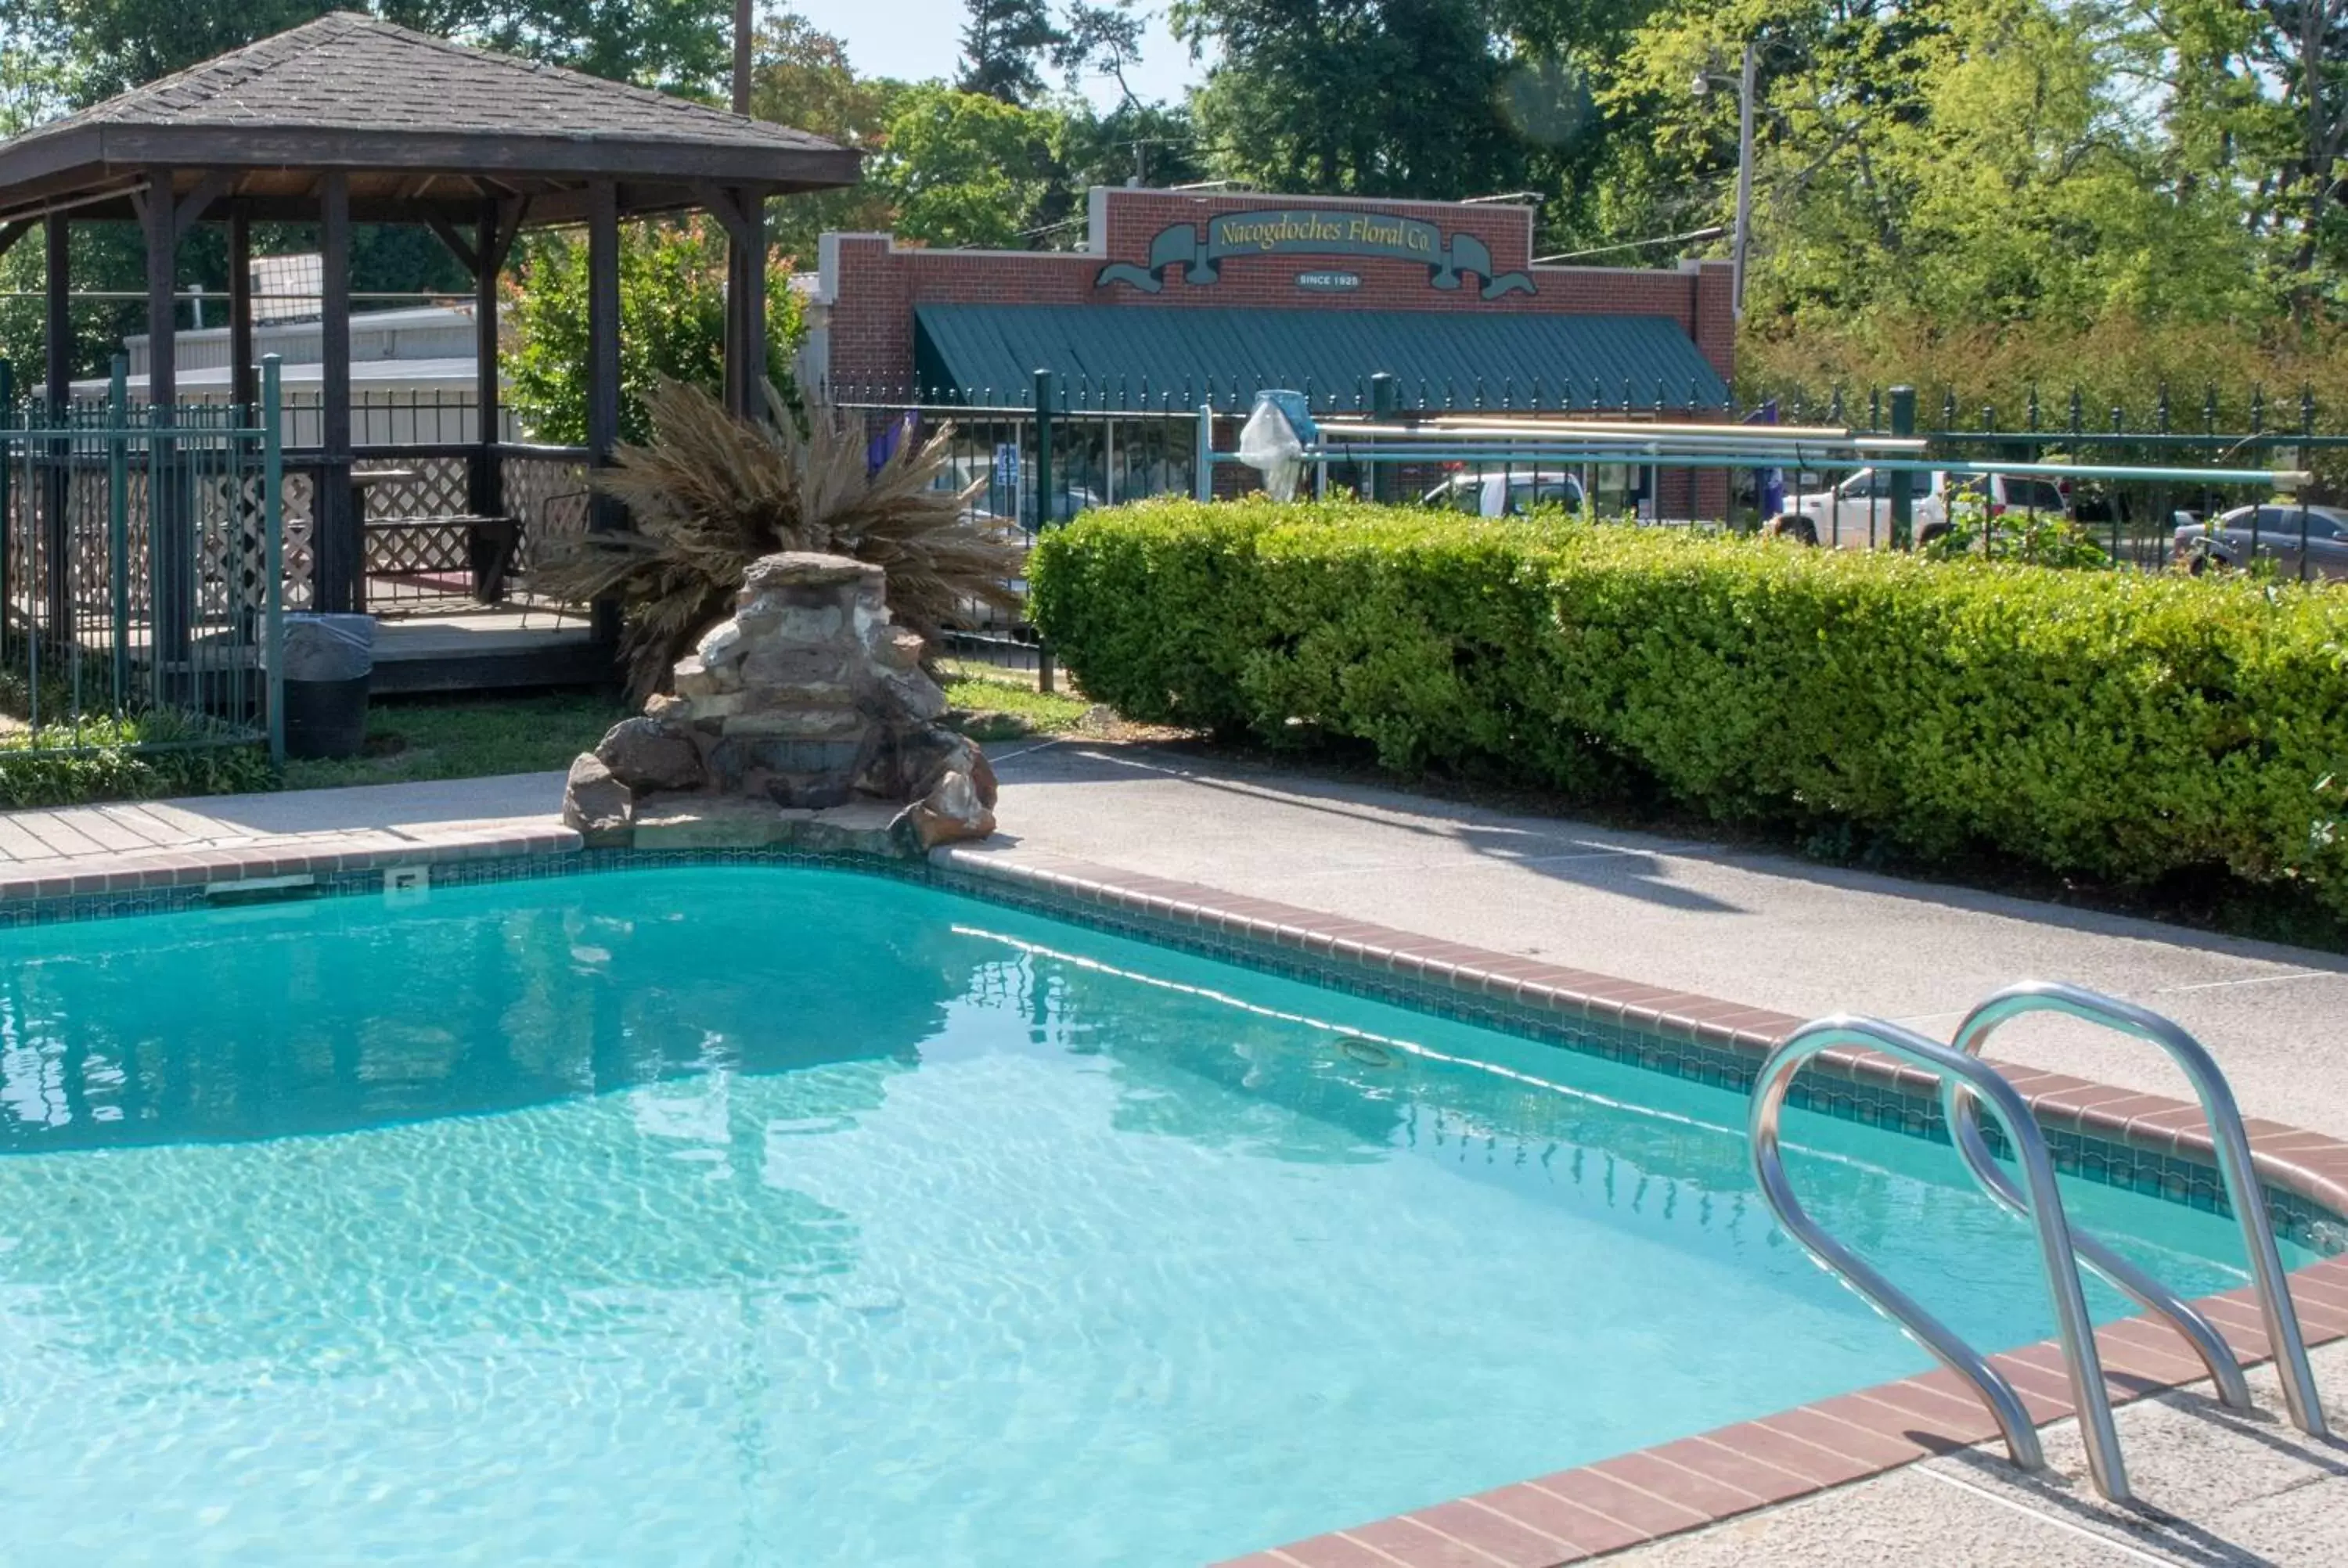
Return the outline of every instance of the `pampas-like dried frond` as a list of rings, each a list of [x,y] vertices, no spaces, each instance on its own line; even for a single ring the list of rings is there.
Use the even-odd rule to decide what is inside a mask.
[[[893,620],[933,641],[963,603],[1016,608],[1009,580],[1021,573],[1025,550],[1007,529],[970,522],[964,511],[983,483],[963,489],[940,487],[949,470],[952,425],[943,425],[919,443],[901,442],[884,463],[868,473],[868,439],[860,416],[819,404],[806,408],[804,431],[774,387],[766,387],[771,422],[737,420],[706,392],[664,380],[646,398],[654,436],[647,445],[622,446],[593,483],[628,507],[629,528],[571,540],[538,564],[541,587],[574,602],[615,599],[623,611],[623,651],[633,695],[648,695],[711,625],[726,617],[750,563],[779,550],[813,550],[850,556],[883,568]]]

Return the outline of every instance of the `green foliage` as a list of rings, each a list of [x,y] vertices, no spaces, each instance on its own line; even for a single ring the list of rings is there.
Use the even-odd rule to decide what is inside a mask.
[[[1991,518],[1977,487],[1959,491],[1952,503],[1948,530],[1924,546],[1928,558],[1949,562],[1991,559],[2060,569],[2106,569],[2112,565],[2109,556],[2076,525],[2059,513],[2009,512],[2002,517]]]
[[[622,436],[641,443],[652,434],[646,399],[662,381],[674,381],[714,390],[722,385],[726,241],[716,220],[698,218],[678,221],[624,225],[620,251]],[[535,440],[576,445],[586,439],[587,246],[582,236],[559,231],[531,238],[515,265],[506,362],[512,405]],[[770,254],[767,268],[767,378],[790,384],[788,367],[803,331],[802,303],[789,287],[785,259]]]
[[[894,100],[881,149],[867,164],[866,179],[886,197],[901,236],[942,247],[1025,248],[1052,180],[1055,145],[1064,126],[1061,116],[937,84],[905,88]]]
[[[1041,62],[1049,52],[1065,42],[1066,35],[1056,26],[1045,0],[964,0],[968,19],[962,35],[963,69],[953,86],[961,92],[994,97],[1006,104],[1024,105],[1042,92]]]
[[[0,733],[0,810],[46,807],[105,801],[248,792],[272,788],[274,781],[265,749],[256,743],[209,744],[210,735],[201,723],[167,712],[118,719],[90,719],[75,725],[45,725],[40,730]]]
[[[366,743],[361,756],[338,760],[288,760],[283,787],[300,789],[488,776],[561,770],[581,752],[592,750],[610,728],[630,712],[610,695],[564,692],[518,696],[492,693],[405,702],[376,701],[369,708]]]
[[[1032,681],[1005,677],[980,667],[951,666],[940,671],[947,700],[955,708],[996,716],[994,724],[982,728],[964,723],[959,726],[980,741],[1011,739],[1028,733],[1064,734],[1078,733],[1093,706],[1087,700],[1060,692],[1041,692]]]
[[[1544,521],[1498,524],[1365,507],[1167,502],[1088,513],[1039,540],[1031,567],[1031,612],[1084,691],[1133,720],[1208,727],[1284,747],[1338,738],[1368,742],[1389,769],[1480,772],[1553,787],[1585,801],[1626,789],[1729,821],[1829,833],[1848,825],[1927,860],[1985,850],[2125,885],[2214,866],[2252,883],[2299,882],[2335,911],[2348,911],[2348,845],[2340,840],[2340,778],[2348,776],[2348,599],[2336,591],[1787,548],[1768,541]]]
[[[339,9],[366,11],[404,26],[613,77],[664,87],[703,87],[716,81],[728,56],[726,0],[638,0],[624,5],[603,0],[0,0],[0,35],[23,40],[57,66],[68,101],[83,106]]]
[[[751,108],[754,118],[797,128],[850,148],[870,151],[879,148],[897,85],[857,77],[839,41],[791,12],[768,11],[759,18],[755,46]],[[770,238],[778,253],[792,259],[793,271],[809,271],[815,266],[820,233],[887,231],[894,214],[885,196],[868,181],[846,190],[802,193],[769,205]]]

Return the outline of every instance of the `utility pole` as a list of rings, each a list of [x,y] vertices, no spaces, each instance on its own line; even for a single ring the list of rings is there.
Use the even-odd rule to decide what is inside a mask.
[[[1756,47],[1750,40],[1744,46],[1740,75],[1739,168],[1732,252],[1732,313],[1740,323],[1744,312],[1753,190],[1756,71]]]
[[[749,112],[749,39],[751,33],[749,23],[749,0],[735,0],[735,114],[745,115]],[[1745,61],[1745,73],[1752,76],[1752,52],[1747,52]]]
[[[760,408],[757,390],[763,384],[764,367],[751,367],[749,346],[737,303],[747,298],[758,282],[764,257],[747,252],[740,241],[729,235],[727,241],[727,307],[725,313],[724,352],[730,411],[744,418],[754,418]],[[747,117],[750,110],[753,44],[753,0],[734,0],[731,107],[735,114]],[[764,196],[755,198],[763,207]]]
[[[1740,323],[1743,315],[1750,237],[1755,146],[1757,46],[1749,40],[1744,47],[1737,84],[1739,104],[1738,166],[1735,210],[1732,243],[1732,313]],[[1691,83],[1691,94],[1699,98],[1708,96],[1715,80],[1726,81],[1709,71],[1699,71]]]

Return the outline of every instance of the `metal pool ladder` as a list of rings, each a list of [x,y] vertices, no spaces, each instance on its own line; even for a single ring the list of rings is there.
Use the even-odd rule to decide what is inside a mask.
[[[2238,1109],[2222,1074],[2204,1049],[2176,1023],[2127,1003],[2070,986],[2033,982],[2001,990],[1967,1014],[1951,1047],[1883,1020],[1838,1015],[1811,1022],[1787,1037],[1763,1065],[1755,1087],[1749,1122],[1751,1159],[1757,1185],[1783,1229],[1817,1259],[1972,1386],[1996,1421],[2014,1464],[2026,1471],[2044,1468],[2044,1454],[2028,1411],[2006,1378],[1945,1325],[1819,1226],[1800,1204],[1785,1171],[1777,1124],[1794,1077],[1813,1056],[1841,1046],[1872,1048],[1937,1076],[1951,1134],[1972,1175],[1997,1203],[2032,1220],[2095,1486],[2108,1500],[2126,1502],[2130,1493],[2078,1272],[2081,1261],[2179,1331],[2208,1368],[2227,1406],[2248,1409],[2250,1400],[2240,1365],[2216,1328],[2200,1313],[2091,1237],[2074,1236],[2065,1214],[2046,1143],[2018,1090],[1978,1053],[1994,1029],[2026,1011],[2056,1010],[2160,1044],[2191,1080],[2210,1122],[2222,1177],[2242,1228],[2263,1318],[2294,1424],[2312,1436],[2325,1436],[2324,1420]],[[1983,1101],[1997,1116],[2023,1174],[2019,1188],[1997,1165],[1982,1133],[1979,1112]]]

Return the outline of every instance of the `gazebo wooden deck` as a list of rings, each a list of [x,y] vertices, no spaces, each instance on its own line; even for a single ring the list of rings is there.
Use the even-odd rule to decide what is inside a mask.
[[[150,362],[144,402],[159,410],[176,403],[175,305],[180,241],[201,221],[227,227],[233,401],[251,410],[258,405],[250,259],[252,222],[315,222],[322,259],[322,406],[317,446],[287,452],[284,602],[293,607],[352,611],[379,606],[391,588],[421,584],[466,615],[385,638],[386,689],[433,690],[594,680],[610,671],[610,617],[528,601],[509,607],[507,579],[554,535],[620,525],[613,502],[587,493],[581,469],[607,464],[617,442],[620,407],[619,223],[696,209],[714,214],[730,236],[726,399],[737,411],[755,408],[767,356],[764,209],[769,197],[854,184],[860,155],[808,134],[649,90],[471,48],[356,14],[336,12],[0,143],[0,251],[41,231],[47,253],[45,397],[53,411],[71,404],[70,237],[74,224],[137,221],[145,235]],[[479,357],[476,439],[447,447],[360,450],[352,443],[349,254],[354,222],[417,224],[430,229],[473,276]],[[587,445],[572,450],[499,442],[498,283],[519,233],[532,226],[584,226],[589,240]],[[178,485],[149,486],[156,557],[191,560],[204,531]],[[69,469],[61,464],[35,477],[48,493],[24,497],[67,537]],[[72,571],[71,548],[52,550],[48,570]],[[198,574],[185,567],[155,579],[193,586]],[[370,486],[368,466],[409,470]],[[155,605],[157,624],[174,624],[174,607]]]

